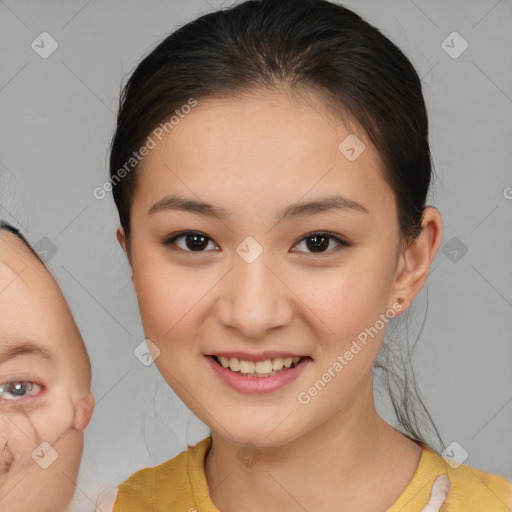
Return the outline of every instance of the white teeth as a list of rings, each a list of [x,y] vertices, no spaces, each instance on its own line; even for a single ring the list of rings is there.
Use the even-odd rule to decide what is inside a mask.
[[[277,371],[282,369],[284,365],[283,362],[283,358],[281,358],[279,357],[272,360],[272,369],[276,371]]]
[[[239,371],[240,369],[240,362],[237,358],[231,357],[229,360],[229,366],[232,371]]]
[[[233,357],[228,358],[223,356],[217,358],[224,368],[228,368],[232,371],[255,376],[265,377],[290,368],[294,365],[297,365],[301,359],[301,357],[293,357],[281,358],[281,357],[254,362],[254,361],[243,360]]]
[[[255,363],[252,361],[242,360],[241,359],[239,363],[240,371],[240,372],[245,373],[254,373],[255,367]]]
[[[265,360],[256,362],[255,367],[255,372],[258,373],[270,373],[272,370],[272,361],[269,359]]]

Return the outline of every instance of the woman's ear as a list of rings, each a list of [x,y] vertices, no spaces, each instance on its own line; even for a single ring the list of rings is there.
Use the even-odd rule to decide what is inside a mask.
[[[124,229],[120,226],[116,231],[116,237],[119,243],[123,249],[127,257],[128,261],[131,267],[131,261],[130,252],[128,247],[128,243],[126,237]],[[132,269],[132,275],[131,277],[133,282],[133,267]]]
[[[116,231],[116,237],[119,243],[127,255],[127,250],[125,233],[123,228],[119,227]]]
[[[426,280],[432,262],[440,246],[442,238],[442,220],[439,212],[436,208],[429,206],[423,210],[421,226],[422,226],[421,232],[417,238],[405,248],[399,256],[395,278],[393,282],[392,291],[390,298],[391,303],[396,302],[399,297],[405,299],[403,306],[402,312],[406,310],[421,290]]]

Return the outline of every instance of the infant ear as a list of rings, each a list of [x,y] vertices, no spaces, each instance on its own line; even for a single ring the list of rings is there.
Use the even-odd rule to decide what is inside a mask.
[[[87,427],[91,419],[94,410],[95,404],[95,399],[91,390],[87,395],[80,400],[77,405],[75,410],[74,423],[74,428],[80,431],[84,431]]]

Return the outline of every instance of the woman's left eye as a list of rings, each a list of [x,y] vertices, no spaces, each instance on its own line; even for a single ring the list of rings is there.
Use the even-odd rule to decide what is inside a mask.
[[[40,392],[42,388],[39,384],[33,382],[27,381],[18,381],[14,382],[9,382],[0,384],[0,398],[3,398],[7,400],[15,401],[25,396],[32,396]]]
[[[330,252],[326,249],[330,246],[331,241],[334,241],[336,245],[334,249],[335,251],[344,247],[349,247],[351,244],[342,239],[337,236],[328,233],[322,232],[317,232],[306,235],[295,247],[301,244],[299,243],[304,243],[306,248],[309,250],[305,252],[320,253]]]

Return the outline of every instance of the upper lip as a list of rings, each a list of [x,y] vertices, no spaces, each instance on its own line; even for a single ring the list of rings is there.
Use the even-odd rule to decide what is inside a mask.
[[[262,352],[255,354],[244,352],[229,352],[226,351],[222,352],[218,352],[206,354],[206,355],[211,356],[224,357],[229,358],[233,357],[239,359],[251,361],[261,361],[269,359],[283,358],[292,357],[290,358],[299,357],[309,357],[304,355],[288,352],[268,351]]]

